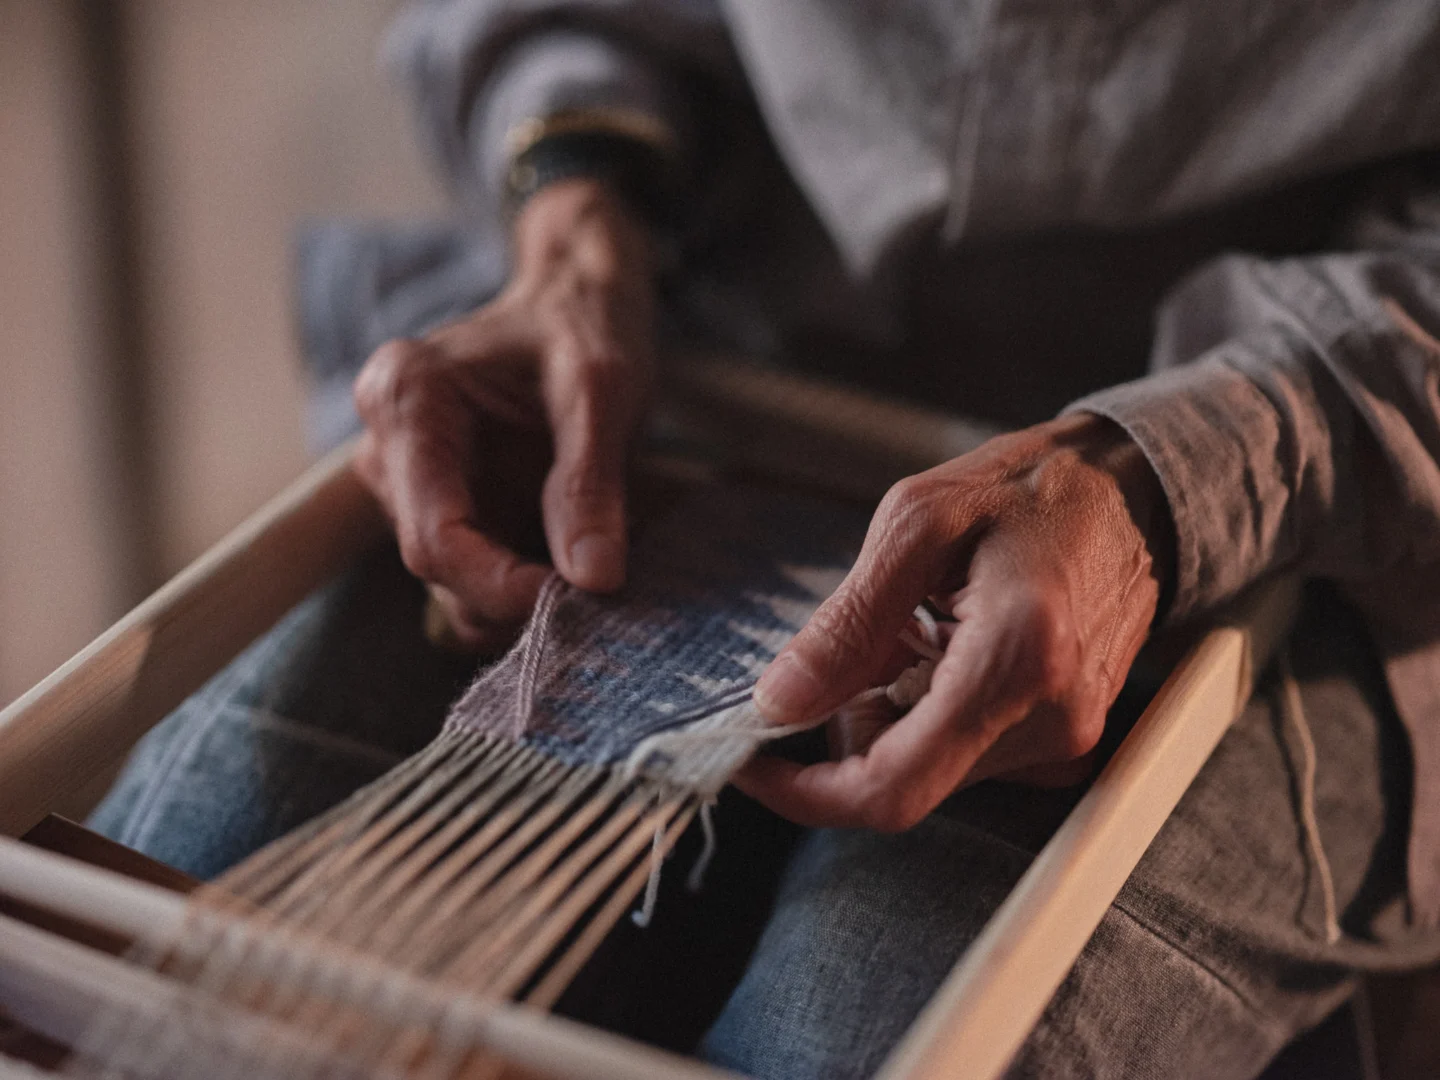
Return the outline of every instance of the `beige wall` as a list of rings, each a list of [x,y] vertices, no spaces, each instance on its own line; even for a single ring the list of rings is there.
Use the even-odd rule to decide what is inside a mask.
[[[84,101],[73,25],[63,4],[0,0],[0,699],[10,696],[81,642],[115,611],[123,589],[105,529],[115,510],[106,497],[112,488],[97,433],[101,408],[95,366],[98,353],[95,273],[85,251],[95,231],[80,121]]]
[[[0,700],[8,700],[63,659],[156,582],[135,580],[171,572],[208,545],[299,470],[306,459],[299,426],[302,386],[291,324],[289,240],[295,222],[311,215],[410,216],[439,209],[444,201],[416,146],[405,103],[376,67],[374,50],[396,0],[118,0],[125,146],[130,152],[133,311],[139,381],[145,388],[143,445],[149,446],[138,499],[126,487],[116,439],[105,427],[117,397],[105,385],[118,369],[104,317],[105,231],[88,120],[85,38],[75,11],[90,0],[0,0]],[[152,573],[136,571],[135,543],[150,548]]]
[[[158,419],[157,438],[163,564],[171,569],[198,551],[302,467],[298,370],[292,340],[289,250],[291,230],[300,217],[319,214],[406,214],[440,202],[416,148],[404,102],[379,73],[373,57],[394,0],[263,0],[237,4],[218,0],[134,0],[132,72],[146,301]]]

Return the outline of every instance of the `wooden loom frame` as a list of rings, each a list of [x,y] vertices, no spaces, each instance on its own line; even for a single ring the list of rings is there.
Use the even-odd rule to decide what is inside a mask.
[[[989,1080],[1003,1072],[1156,833],[1250,695],[1255,675],[1288,627],[1295,603],[1294,585],[1281,583],[1253,595],[1191,645],[1123,744],[926,1006],[878,1074],[879,1080]],[[352,471],[348,447],[321,462],[44,681],[0,713],[0,834],[17,837],[73,792],[112,769],[138,738],[314,588],[325,582],[384,534],[384,519]],[[789,377],[713,365],[693,367],[671,398],[751,417],[747,439],[766,424],[840,439],[920,469],[973,446],[975,430],[924,410],[875,403],[859,395]],[[700,1080],[734,1075],[614,1035],[520,1007],[483,1005],[486,1036],[533,1077]],[[65,904],[76,917],[114,920],[117,903],[140,927],[174,915],[182,898],[0,838],[0,893]]]

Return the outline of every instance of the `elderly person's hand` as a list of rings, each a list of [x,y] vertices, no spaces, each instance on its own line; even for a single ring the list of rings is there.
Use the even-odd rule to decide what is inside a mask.
[[[774,757],[755,758],[737,777],[736,784],[775,811],[802,824],[900,830],[914,825],[957,788],[988,777],[1010,774],[1039,783],[1079,780],[1073,765],[1095,748],[1111,706],[1152,623],[1174,542],[1167,504],[1153,472],[1134,443],[1113,423],[1091,415],[1073,415],[995,440],[981,449],[895,485],[876,513],[857,563],[844,582],[770,667],[757,686],[755,702],[773,723],[799,723],[828,715],[858,692],[895,674],[897,636],[908,627],[915,607],[927,599],[956,618],[925,697],[866,748],[839,761],[803,766]]]
[[[515,552],[526,535],[542,531],[555,567],[573,585],[602,592],[623,584],[627,549],[624,469],[628,443],[638,423],[653,373],[653,291],[650,240],[643,226],[598,181],[579,179],[555,183],[536,194],[523,208],[514,226],[515,273],[501,296],[472,315],[442,327],[422,340],[391,341],[372,355],[356,382],[355,401],[366,427],[356,467],[394,522],[402,556],[411,571],[428,582],[460,641],[476,648],[508,637],[529,613],[548,570]]]

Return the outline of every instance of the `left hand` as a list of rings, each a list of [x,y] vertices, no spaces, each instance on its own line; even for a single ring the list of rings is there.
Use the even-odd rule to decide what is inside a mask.
[[[785,817],[806,825],[902,830],[913,826],[957,788],[989,777],[1014,774],[1037,782],[1076,782],[1089,770],[1085,758],[1100,739],[1108,712],[1152,623],[1173,552],[1173,527],[1162,489],[1140,450],[1116,424],[1095,415],[1076,414],[993,440],[976,451],[894,485],[874,516],[858,561],[845,580],[769,668],[756,687],[755,703],[773,723],[790,724],[826,716],[893,668],[896,641],[916,606],[927,598],[958,620],[926,695],[861,754],[807,767],[772,757],[754,758],[735,778],[737,786]]]
[[[492,648],[512,638],[531,611],[549,570],[521,553],[541,526],[554,567],[572,586],[601,592],[617,590],[625,579],[627,546],[625,475],[629,444],[642,420],[653,376],[654,255],[651,233],[620,198],[598,179],[574,178],[548,185],[526,202],[513,223],[514,268],[505,289],[485,306],[418,339],[389,341],[370,358],[355,383],[355,402],[366,427],[355,468],[391,518],[405,566],[426,582],[450,633],[432,636],[471,648]]]

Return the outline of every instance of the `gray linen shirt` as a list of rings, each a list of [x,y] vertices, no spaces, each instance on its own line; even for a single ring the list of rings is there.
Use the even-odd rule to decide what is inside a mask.
[[[1307,178],[1440,147],[1440,4],[1427,0],[1142,0],[1061,5],[1013,0],[429,0],[403,14],[389,48],[414,87],[428,133],[483,228],[497,223],[506,130],[519,120],[571,104],[610,103],[652,111],[709,154],[694,176],[695,201],[720,217],[737,201],[703,197],[741,173],[754,148],[741,136],[712,137],[713,118],[755,111],[815,216],[796,210],[781,233],[750,240],[750,270],[783,283],[772,303],[886,333],[895,277],[920,233],[939,235],[949,245],[1005,241],[1063,228],[1129,229],[1168,221]],[[1142,446],[1169,496],[1178,542],[1172,621],[1205,611],[1281,569],[1338,580],[1364,612],[1412,743],[1415,775],[1409,869],[1413,915],[1427,926],[1440,923],[1440,208],[1440,175],[1423,162],[1377,192],[1328,251],[1282,259],[1236,254],[1207,261],[1172,291],[1159,311],[1148,376],[1085,397],[1070,406],[1116,419]]]

